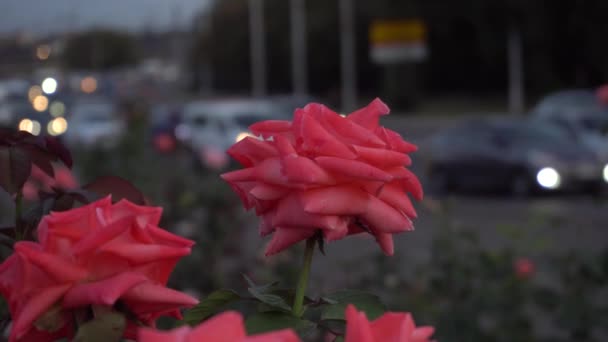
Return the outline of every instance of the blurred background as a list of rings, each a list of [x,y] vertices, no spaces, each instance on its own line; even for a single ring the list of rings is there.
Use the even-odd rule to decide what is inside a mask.
[[[150,204],[164,206],[163,227],[198,241],[192,257],[182,262],[172,279],[173,285],[201,296],[220,286],[244,289],[243,272],[259,282],[281,279],[291,287],[300,263],[298,248],[267,259],[262,254],[263,241],[257,237],[257,219],[244,209],[218,174],[235,167],[224,152],[231,144],[247,136],[247,126],[261,119],[289,119],[294,109],[312,101],[322,102],[345,114],[379,96],[394,110],[382,123],[421,147],[413,156],[413,170],[421,179],[428,195],[418,204],[417,231],[397,237],[396,256],[386,259],[367,236],[355,237],[328,245],[327,255],[314,257],[312,291],[313,295],[344,287],[374,290],[395,310],[412,311],[419,323],[435,325],[439,341],[607,341],[608,320],[608,202],[608,43],[607,0],[568,1],[478,0],[447,1],[431,0],[171,0],[90,1],[86,0],[1,0],[0,11],[0,126],[58,137],[74,152],[74,172],[58,172],[54,181],[32,175],[27,198],[33,202],[39,186],[77,187],[103,175],[114,174],[130,180],[145,193]],[[3,194],[0,221],[12,221],[10,200]]]

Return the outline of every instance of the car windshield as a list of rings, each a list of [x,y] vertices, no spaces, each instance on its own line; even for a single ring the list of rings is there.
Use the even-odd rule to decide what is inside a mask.
[[[260,115],[250,114],[238,114],[236,115],[235,116],[235,121],[239,126],[244,127],[248,127],[257,122],[263,120],[263,119]]]
[[[535,122],[533,123],[524,123],[500,125],[494,128],[494,135],[503,140],[515,142],[529,147],[534,146],[565,148],[572,139],[571,135],[565,130],[553,124],[542,124]]]

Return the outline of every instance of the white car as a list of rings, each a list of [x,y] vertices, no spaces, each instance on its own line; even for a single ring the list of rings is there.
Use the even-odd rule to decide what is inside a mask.
[[[602,104],[593,90],[589,89],[577,89],[571,90],[561,91],[548,95],[539,102],[532,111],[532,117],[537,120],[543,120],[557,125],[569,133],[571,138],[594,151],[601,160],[608,163],[608,107]]]
[[[112,147],[116,145],[124,134],[126,129],[126,122],[118,116],[116,105],[110,102],[84,102],[74,104],[68,120],[69,126],[64,138],[67,144],[74,147]]]
[[[196,101],[186,104],[183,109],[182,120],[176,129],[176,137],[197,152],[206,149],[211,149],[219,151],[225,151],[234,143],[249,135],[248,127],[254,123],[262,120],[282,118],[276,105],[269,101],[249,99],[239,99],[235,100],[206,100]]]

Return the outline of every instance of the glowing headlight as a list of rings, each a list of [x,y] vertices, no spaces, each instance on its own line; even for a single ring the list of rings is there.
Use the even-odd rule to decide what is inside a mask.
[[[22,119],[19,123],[18,128],[21,131],[25,131],[31,133],[32,135],[36,135],[40,134],[41,126],[39,122],[35,120],[26,119]]]
[[[253,137],[253,135],[247,132],[241,132],[236,136],[235,141],[236,142],[238,142],[246,138],[247,137]]]
[[[48,133],[54,136],[60,135],[64,133],[67,129],[68,128],[68,124],[66,119],[62,117],[59,117],[52,120],[48,123],[47,128]]]
[[[608,183],[608,164],[604,166],[602,174],[603,176],[603,180]]]
[[[53,78],[51,77],[47,77],[49,78],[44,79],[42,83],[41,84],[41,88],[44,93],[48,94],[52,94],[56,92],[58,85],[57,81]]]
[[[558,172],[553,168],[549,167],[545,167],[538,172],[536,176],[536,180],[541,187],[548,189],[557,189],[561,184],[561,178]]]

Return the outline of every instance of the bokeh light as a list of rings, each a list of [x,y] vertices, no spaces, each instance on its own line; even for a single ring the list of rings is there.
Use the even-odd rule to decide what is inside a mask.
[[[51,115],[55,117],[59,117],[64,115],[65,114],[65,110],[66,108],[63,102],[59,101],[55,101],[50,104],[49,109]]]
[[[47,97],[43,95],[38,95],[33,99],[32,104],[33,107],[36,111],[41,112],[45,111],[48,107],[48,102],[49,102]]]
[[[67,121],[65,118],[61,117],[57,117],[49,122],[47,126],[47,130],[49,134],[55,136],[60,135],[67,131],[68,125]]]
[[[28,97],[30,102],[33,102],[36,97],[40,95],[42,95],[42,90],[40,86],[37,85],[31,86],[28,91]]]
[[[49,57],[51,53],[51,48],[49,45],[45,44],[38,46],[36,50],[36,55],[39,60],[47,60]]]
[[[38,135],[40,134],[41,126],[39,122],[35,120],[31,120],[26,118],[27,119],[23,119],[19,122],[18,129],[21,131],[25,131],[30,133],[34,135]]]
[[[92,93],[96,91],[97,87],[97,81],[94,77],[90,76],[86,76],[88,77],[83,78],[81,82],[81,90],[86,93]]]
[[[58,84],[56,80],[51,77],[47,77],[49,78],[44,79],[42,83],[41,84],[42,91],[47,94],[52,94],[56,92]]]

